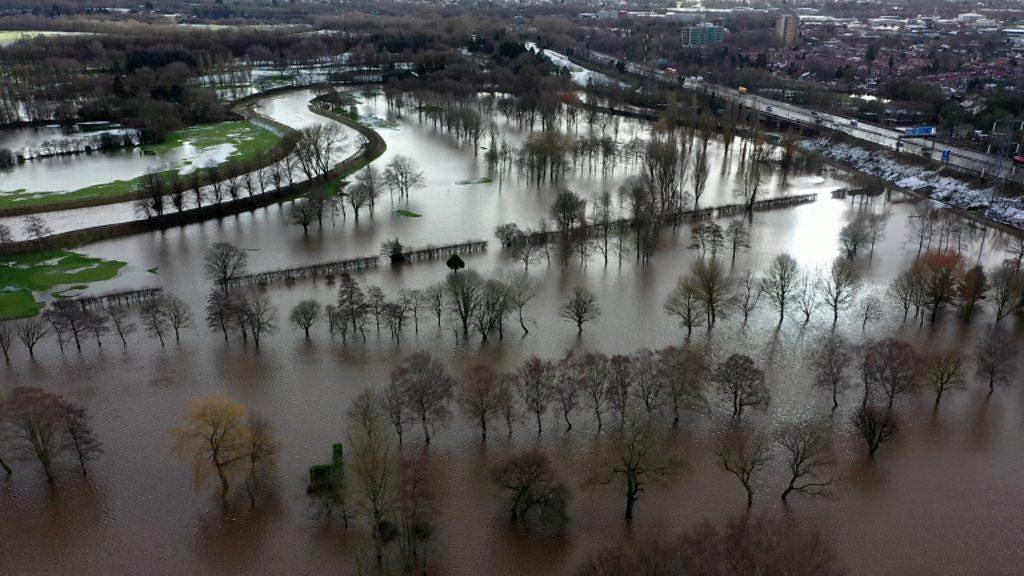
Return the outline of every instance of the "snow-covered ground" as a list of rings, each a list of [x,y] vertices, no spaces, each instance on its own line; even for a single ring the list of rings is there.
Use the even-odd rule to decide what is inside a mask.
[[[989,219],[1024,230],[1024,207],[1019,199],[1006,198],[990,188],[975,188],[962,180],[914,165],[903,163],[885,151],[867,149],[851,144],[834,142],[823,138],[804,143],[806,148],[820,152],[823,156],[837,162],[850,165],[859,171],[876,176],[899,187],[921,193],[932,199],[960,208],[974,211]]]
[[[568,56],[552,50],[546,49],[540,49],[534,42],[526,42],[525,45],[527,49],[538,53],[548,58],[556,66],[568,70],[573,83],[579,86],[584,87],[592,82],[598,84],[616,84],[617,81],[604,74],[587,69],[576,64],[571,61]]]

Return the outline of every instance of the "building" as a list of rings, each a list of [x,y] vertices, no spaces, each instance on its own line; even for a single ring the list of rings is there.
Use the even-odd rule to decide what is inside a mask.
[[[725,27],[705,22],[684,28],[681,34],[683,47],[711,46],[723,44],[727,30]]]
[[[798,16],[794,14],[782,14],[777,17],[774,32],[775,37],[781,41],[785,46],[790,46],[796,43],[800,36],[800,20]]]

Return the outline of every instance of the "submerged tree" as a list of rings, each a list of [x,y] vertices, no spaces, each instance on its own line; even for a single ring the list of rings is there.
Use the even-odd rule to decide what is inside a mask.
[[[777,444],[784,450],[789,477],[789,481],[780,498],[785,502],[791,493],[795,493],[814,496],[830,494],[831,487],[835,479],[829,472],[835,463],[831,436],[827,425],[823,422],[806,420],[783,425],[776,432],[775,437]]]
[[[596,320],[600,315],[601,311],[597,303],[596,297],[585,288],[578,287],[574,289],[568,301],[561,307],[559,314],[562,318],[574,322],[578,331],[578,335],[582,335],[583,327],[585,323]]]
[[[899,429],[899,425],[897,417],[893,411],[884,409],[873,405],[859,407],[853,417],[854,427],[867,444],[869,456],[873,459],[879,447],[884,443],[894,438]]]
[[[404,404],[413,416],[420,422],[424,435],[424,442],[429,445],[431,428],[447,421],[451,416],[449,404],[452,398],[454,382],[441,363],[426,352],[416,352],[407,357],[391,374],[391,379],[400,392]]]
[[[730,403],[733,417],[741,418],[745,407],[762,408],[767,406],[770,396],[768,389],[765,383],[765,375],[750,357],[740,354],[733,354],[725,361],[717,365],[711,375],[711,380],[716,383],[719,394]]]
[[[494,469],[491,474],[493,480],[506,494],[509,501],[509,516],[512,524],[530,520],[538,522],[541,527],[559,529],[567,519],[566,511],[570,494],[568,489],[556,477],[547,457],[541,452],[534,450],[527,450],[514,455]]]
[[[734,475],[741,483],[746,493],[746,504],[748,509],[752,507],[757,483],[757,478],[763,469],[771,460],[771,453],[767,435],[762,431],[754,429],[748,424],[734,422],[723,430],[719,436],[717,451],[719,462],[724,470]]]
[[[215,476],[219,480],[221,500],[226,500],[233,482],[246,473],[247,450],[250,444],[248,418],[245,407],[222,395],[212,395],[199,397],[191,403],[186,411],[184,423],[172,431],[175,454],[191,461],[193,486],[199,492],[210,477]]]

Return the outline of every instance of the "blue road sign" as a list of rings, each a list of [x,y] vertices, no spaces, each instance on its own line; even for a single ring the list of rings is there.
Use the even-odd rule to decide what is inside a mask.
[[[951,155],[951,151],[949,150],[943,150],[941,156],[941,161],[945,163],[948,163],[950,159]]]
[[[921,137],[927,137],[934,136],[936,132],[935,127],[929,126],[920,126],[918,127],[911,127],[904,130],[903,136],[908,138]]]

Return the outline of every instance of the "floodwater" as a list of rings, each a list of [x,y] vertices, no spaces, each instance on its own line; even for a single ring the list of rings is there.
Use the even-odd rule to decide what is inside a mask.
[[[319,326],[311,343],[286,324],[287,310],[304,297],[333,301],[334,288],[311,280],[267,289],[279,312],[279,328],[258,353],[200,327],[187,331],[182,344],[162,347],[138,333],[126,353],[113,341],[62,354],[49,342],[33,364],[20,349],[10,367],[0,367],[0,390],[28,384],[59,392],[89,408],[106,451],[84,481],[68,463],[55,491],[48,490],[34,462],[17,462],[15,477],[0,484],[0,574],[263,574],[352,573],[359,560],[372,554],[364,517],[355,518],[350,528],[318,519],[304,493],[308,465],[328,460],[331,442],[344,441],[345,409],[361,390],[386,386],[389,371],[405,354],[424,348],[445,361],[456,375],[476,362],[512,369],[532,355],[553,358],[575,349],[618,353],[682,343],[683,331],[662,311],[665,298],[694,259],[687,226],[664,229],[652,260],[641,268],[630,254],[604,265],[596,255],[584,269],[577,260],[530,267],[541,288],[526,310],[531,333],[523,339],[512,321],[504,341],[457,343],[424,315],[417,336],[410,325],[400,346],[383,334],[345,347]],[[425,450],[415,430],[403,450],[411,457],[424,456],[435,488],[433,570],[441,574],[566,574],[597,549],[648,535],[675,534],[706,518],[719,522],[744,510],[743,491],[735,478],[720,470],[710,448],[710,416],[688,412],[678,432],[664,432],[662,450],[687,464],[676,475],[646,487],[630,528],[622,522],[624,499],[618,484],[602,484],[606,451],[583,409],[570,433],[551,412],[539,437],[528,421],[509,440],[496,431],[484,446],[474,425],[457,414]],[[796,522],[820,530],[850,574],[1015,574],[1024,559],[1022,386],[998,389],[990,400],[972,378],[968,390],[948,396],[936,414],[929,394],[899,401],[903,430],[870,464],[847,423],[859,391],[848,391],[834,420],[840,476],[835,499],[792,498],[789,510],[778,499],[786,478],[778,458],[761,478],[755,510],[790,515]],[[91,255],[126,260],[136,271],[104,284],[103,289],[156,284],[188,301],[199,316],[210,284],[201,275],[203,251],[213,242],[227,241],[249,249],[252,271],[376,253],[382,240],[397,237],[409,246],[491,238],[487,253],[466,257],[467,265],[487,276],[519,268],[492,238],[495,224],[533,225],[547,213],[556,190],[512,181],[459,187],[454,182],[486,175],[473,151],[407,116],[382,133],[389,146],[380,166],[396,154],[410,155],[424,169],[427,185],[402,206],[423,215],[414,219],[393,215],[386,196],[373,217],[338,219],[306,235],[285,220],[285,206],[174,230],[92,244],[81,250]],[[806,271],[824,266],[838,254],[837,231],[861,209],[887,213],[887,229],[872,255],[859,258],[870,291],[882,296],[885,286],[917,253],[907,229],[923,205],[899,196],[866,204],[830,199],[829,192],[844,185],[838,175],[798,176],[770,184],[771,193],[820,192],[816,203],[753,215],[751,250],[739,254],[733,271],[762,270],[776,253],[789,251]],[[213,490],[193,493],[187,465],[170,453],[170,432],[194,397],[225,393],[273,422],[282,441],[271,496],[250,513],[242,500],[222,509]],[[822,310],[806,328],[792,315],[777,333],[774,312],[763,305],[745,328],[734,314],[716,327],[708,343],[717,360],[742,350],[766,368],[773,398],[769,410],[744,417],[768,425],[813,415],[829,415],[827,394],[811,388],[807,366],[808,343],[830,325]],[[487,472],[513,450],[536,446],[549,454],[561,479],[572,489],[569,532],[563,540],[546,541],[513,531]],[[896,332],[927,351],[955,347],[967,350],[992,315],[984,313],[966,327],[950,316],[934,327],[903,324],[892,306],[864,334],[851,313],[839,330],[855,342]],[[363,285],[378,284],[392,298],[400,288],[420,288],[442,279],[447,269],[439,261],[383,268],[356,276]],[[557,317],[557,307],[580,284],[594,292],[604,313],[577,338],[575,328]],[[966,258],[991,265],[1002,259],[1007,239],[993,230],[964,234]],[[607,178],[575,176],[564,183],[585,197],[617,186],[624,173]],[[730,177],[718,177],[708,185],[707,205],[732,202]],[[386,115],[381,103],[364,103],[363,114]],[[305,109],[299,100],[281,103],[280,114]],[[714,416],[724,416],[724,405],[712,403]],[[694,341],[705,342],[704,329],[696,330]]]

